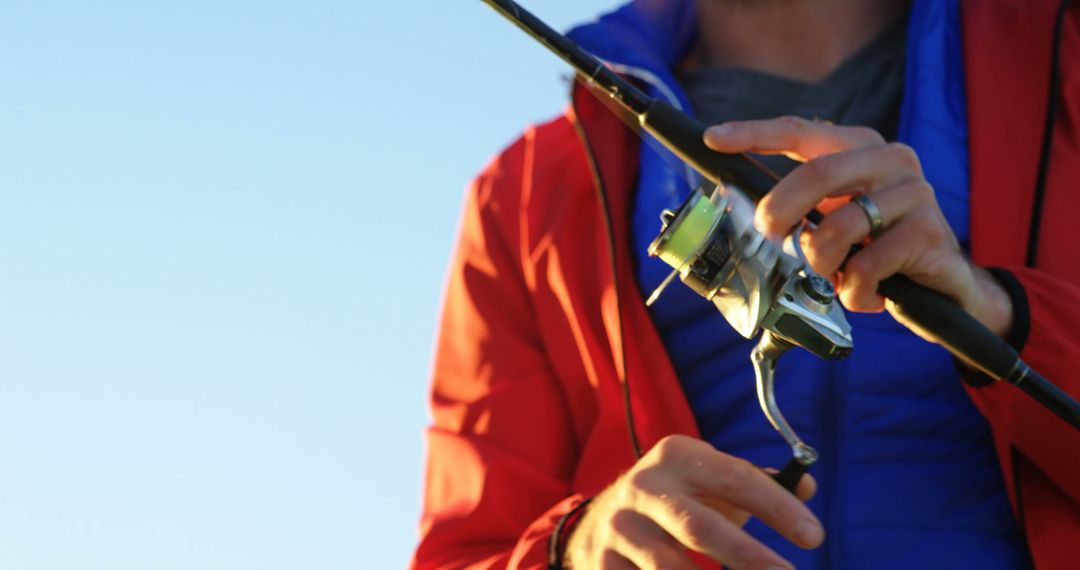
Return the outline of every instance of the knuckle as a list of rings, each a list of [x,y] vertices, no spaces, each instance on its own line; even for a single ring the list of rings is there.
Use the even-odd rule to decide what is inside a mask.
[[[845,248],[856,240],[859,236],[859,220],[851,215],[851,211],[839,210],[825,217],[822,222],[810,235],[809,241],[811,248],[823,253],[830,253],[838,248]]]
[[[898,142],[894,142],[887,145],[887,149],[894,160],[908,168],[914,170],[921,171],[921,163],[919,157],[913,148],[906,144]]]
[[[933,187],[924,179],[920,179],[908,183],[907,186],[908,190],[919,197],[923,201],[937,201]]]
[[[748,129],[753,127],[752,122],[737,120],[732,120],[718,123],[712,127],[714,128],[723,126],[730,130],[729,134],[736,133],[743,133]]]
[[[685,530],[689,528],[692,523],[691,522],[695,517],[691,508],[685,503],[685,499],[677,499],[672,501],[670,506],[671,514],[671,519],[677,527]]]
[[[657,475],[654,469],[650,468],[646,468],[633,471],[624,477],[624,483],[621,490],[620,497],[622,504],[633,504],[635,495],[640,493],[645,494],[651,493],[657,487]]]
[[[856,255],[849,259],[845,268],[845,272],[849,277],[853,277],[857,281],[862,281],[872,274],[875,264],[871,255],[864,251]]]
[[[660,440],[653,448],[653,453],[657,462],[663,464],[667,464],[680,461],[687,455],[688,451],[689,443],[684,436],[674,435],[669,435]]]
[[[933,216],[926,212],[920,212],[915,218],[917,221],[917,227],[921,235],[923,235],[930,241],[936,241],[944,231],[941,225]]]
[[[793,115],[784,115],[777,119],[779,123],[788,128],[796,130],[805,130],[810,122],[801,117]]]
[[[821,224],[809,234],[809,241],[811,246],[815,249],[819,249],[840,238],[842,234],[841,227],[836,218],[836,213],[825,217]]]
[[[951,231],[946,227],[945,223],[937,219],[938,218],[930,213],[927,213],[920,216],[920,232],[929,245],[934,246],[939,246],[951,243]]]
[[[858,140],[864,141],[867,143],[885,143],[884,139],[878,131],[872,128],[863,126],[853,126],[855,127],[850,127]]]
[[[704,545],[715,543],[721,532],[719,524],[712,517],[698,516],[694,516],[688,513],[682,515],[682,524],[687,540],[693,544],[687,546]]]
[[[718,477],[721,488],[726,495],[731,496],[744,492],[752,477],[752,470],[757,468],[752,466],[749,462],[738,458],[731,457],[719,470]]]
[[[836,164],[836,160],[835,155],[825,155],[807,162],[799,168],[802,172],[802,176],[811,184],[822,184],[828,182],[833,174]]]

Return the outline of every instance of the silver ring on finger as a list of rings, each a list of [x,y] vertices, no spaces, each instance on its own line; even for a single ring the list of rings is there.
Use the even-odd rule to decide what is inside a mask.
[[[880,210],[874,201],[866,195],[862,194],[857,194],[850,200],[862,209],[868,220],[870,225],[869,234],[872,237],[877,237],[884,228],[884,221]]]

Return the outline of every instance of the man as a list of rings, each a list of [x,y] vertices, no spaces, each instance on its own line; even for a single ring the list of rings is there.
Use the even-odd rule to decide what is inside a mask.
[[[847,0],[740,2],[724,0],[639,0],[571,35],[615,69],[714,125],[705,140],[716,151],[783,155],[770,164],[789,173],[758,206],[756,225],[771,236],[784,235],[814,206],[829,213],[803,244],[814,270],[834,278],[855,329],[856,349],[848,359],[833,364],[793,350],[780,361],[778,396],[793,426],[823,454],[793,498],[760,469],[780,465],[788,452],[757,412],[747,357],[751,344],[733,334],[710,304],[675,286],[650,310],[641,301],[664,274],[642,251],[658,230],[657,212],[680,202],[689,190],[675,170],[630,134],[593,96],[576,87],[567,116],[529,131],[487,168],[470,193],[448,288],[435,365],[426,503],[415,567],[688,567],[720,563],[735,568],[1070,567],[1080,535],[1080,435],[1014,389],[964,371],[944,352],[895,324],[875,285],[896,272],[942,292],[1020,350],[1024,359],[1074,396],[1080,394],[1080,343],[1070,331],[1080,319],[1080,263],[1069,249],[1080,154],[1075,135],[1078,21],[1056,2]],[[849,198],[863,193],[882,211],[882,228],[872,228],[868,214]],[[846,250],[874,233],[867,246],[838,271]],[[1060,58],[1059,84],[1047,89],[1055,51]],[[1064,35],[1051,42],[1059,19]]]

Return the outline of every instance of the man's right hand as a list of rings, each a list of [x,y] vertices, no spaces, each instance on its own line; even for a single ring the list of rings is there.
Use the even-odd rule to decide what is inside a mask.
[[[685,550],[697,551],[733,569],[792,569],[793,565],[740,529],[751,515],[758,518],[800,547],[813,548],[821,544],[825,533],[816,518],[803,503],[813,495],[816,485],[809,475],[803,477],[797,488],[798,499],[774,481],[765,471],[744,460],[719,452],[706,442],[684,436],[669,436],[659,442],[626,473],[593,500],[569,538],[565,558],[573,569],[696,568]]]

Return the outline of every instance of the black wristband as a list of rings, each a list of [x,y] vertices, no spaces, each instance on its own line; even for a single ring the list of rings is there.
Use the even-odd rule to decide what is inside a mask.
[[[1018,279],[1008,270],[1000,268],[989,268],[988,270],[1006,291],[1011,301],[1013,309],[1013,318],[1011,326],[1004,338],[1008,344],[1014,348],[1018,353],[1022,352],[1030,334],[1031,317],[1029,301],[1025,289]]]
[[[1009,329],[1004,336],[1004,340],[1018,353],[1022,352],[1030,334],[1031,319],[1029,302],[1025,289],[1019,280],[1009,270],[994,267],[986,269],[1003,288],[1009,297],[1012,305],[1012,322]],[[971,387],[983,387],[994,383],[995,379],[972,369],[957,360],[963,380]]]
[[[564,556],[567,538],[574,526],[580,519],[584,512],[585,507],[592,501],[592,497],[585,499],[574,506],[558,520],[549,541],[548,564],[548,570],[564,570]]]

